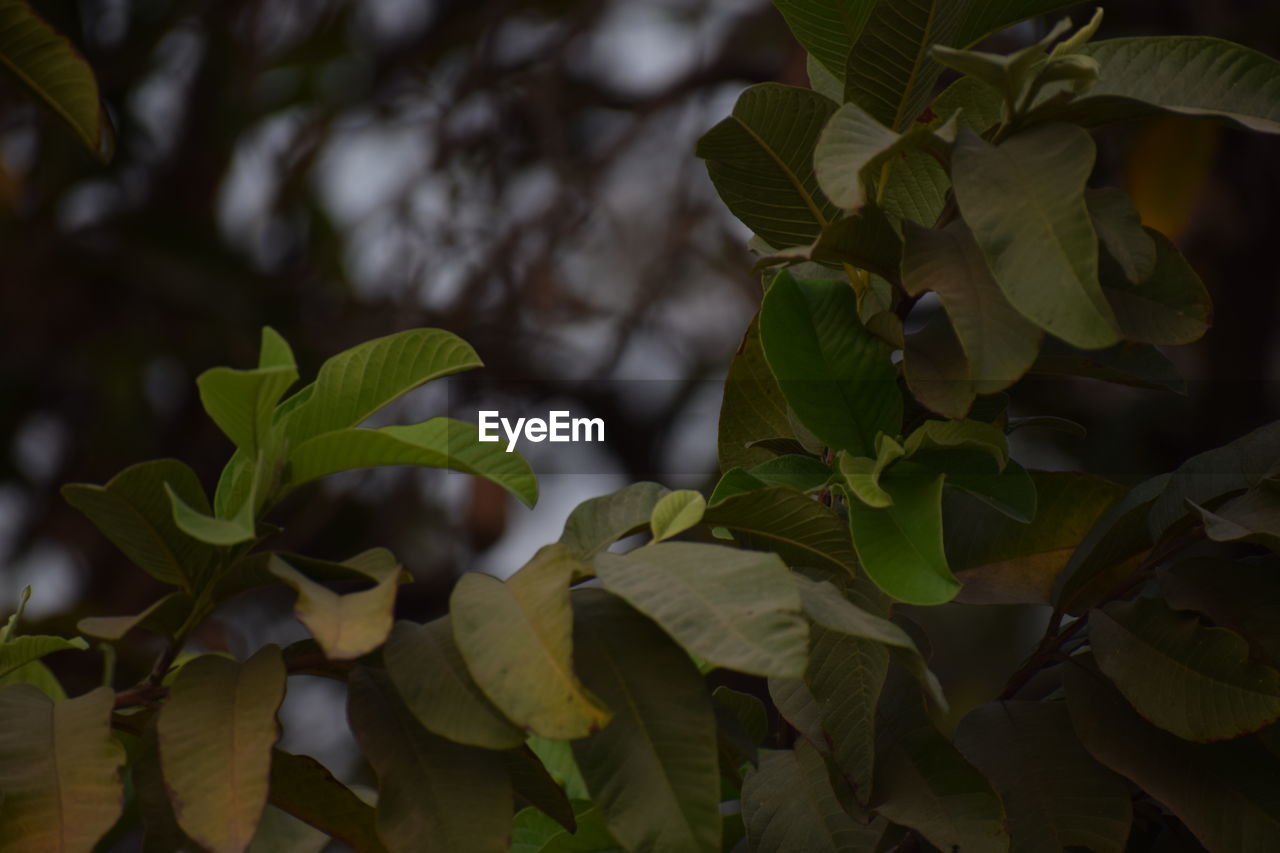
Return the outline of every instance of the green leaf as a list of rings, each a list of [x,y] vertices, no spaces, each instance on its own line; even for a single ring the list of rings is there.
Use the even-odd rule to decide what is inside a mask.
[[[174,592],[160,599],[137,615],[109,617],[86,617],[77,622],[77,630],[81,633],[96,638],[115,641],[120,639],[135,627],[166,636],[172,636],[191,612],[194,602],[190,595],[180,592]]]
[[[841,103],[843,99],[843,81],[827,68],[810,52],[806,57],[806,74],[811,89],[836,103]],[[845,64],[842,60],[840,67],[842,73]]]
[[[881,200],[884,210],[895,223],[910,221],[923,226],[934,226],[943,210],[952,184],[947,172],[935,158],[918,150],[890,164],[888,180],[885,184]]]
[[[806,741],[799,741],[794,750],[766,750],[761,752],[759,768],[748,774],[742,790],[742,809],[750,849],[756,853],[789,853],[794,850],[809,853],[858,853],[875,848],[885,828],[882,821],[867,825],[857,823],[842,807],[833,790],[822,758]]]
[[[325,433],[355,427],[381,408],[416,387],[438,378],[482,366],[481,361],[469,344],[450,332],[438,329],[413,329],[368,341],[330,358],[322,365],[314,383],[302,389],[283,403],[276,414],[276,421],[282,423],[292,446],[296,447],[306,440]]]
[[[1099,349],[1119,342],[1116,320],[1099,284],[1097,267],[1098,241],[1082,194],[1095,160],[1095,147],[1087,131],[1061,124],[1042,127],[1012,137],[997,147],[987,143],[971,131],[962,130],[955,147],[952,174],[957,202],[1003,294],[1021,314],[1066,342],[1085,349]]]
[[[949,43],[956,35],[966,4],[939,0],[903,0],[897,2],[877,4],[850,55],[845,76],[847,101],[858,104],[882,124],[893,130],[902,131],[916,121],[929,103],[941,69],[929,56],[929,47],[936,43]]]
[[[169,853],[177,850],[198,849],[198,845],[187,836],[177,824],[161,767],[154,714],[142,728],[135,754],[129,756],[129,778],[144,832],[143,853]]]
[[[699,492],[692,490],[679,490],[665,495],[655,506],[651,515],[650,526],[654,542],[659,542],[679,534],[698,524],[701,520],[706,508],[706,500]]]
[[[196,379],[202,404],[210,417],[236,446],[253,458],[266,441],[275,408],[286,390],[298,380],[298,374],[292,353],[285,341],[271,327],[263,327],[260,366],[254,370],[237,370],[225,367],[216,367],[206,371]]]
[[[960,50],[942,45],[934,45],[929,51],[934,60],[954,70],[982,81],[1001,94],[1010,116],[1040,75],[1033,73],[1033,67],[1047,68],[1044,64],[1049,47],[1071,27],[1070,19],[1062,19],[1039,41],[1006,55],[974,50]]]
[[[712,506],[717,504],[729,497],[762,489],[767,488],[768,484],[741,468],[731,468],[722,476],[713,489],[709,502]]]
[[[816,625],[812,628],[808,667],[804,674],[804,681],[816,703],[818,720],[835,765],[860,802],[865,803],[870,796],[875,755],[876,710],[890,663],[890,654],[883,644]]]
[[[762,487],[773,486],[784,486],[801,491],[809,491],[820,488],[828,482],[832,475],[831,468],[814,457],[798,454],[786,454],[764,462],[751,468],[747,473],[761,483]]]
[[[907,458],[932,451],[965,450],[986,454],[994,461],[997,471],[1002,471],[1009,462],[1008,449],[1004,433],[991,424],[975,420],[954,420],[950,421],[926,420],[906,438],[903,447]]]
[[[739,219],[771,246],[780,249],[814,243],[824,226],[841,214],[819,191],[811,157],[820,132],[837,107],[830,100],[810,90],[766,82],[749,88],[739,98],[730,117],[713,126],[698,142],[695,155],[707,161],[708,173],[722,200]]]
[[[579,565],[564,545],[553,545],[542,548],[533,559],[505,582],[481,573],[464,574],[451,594],[450,605],[455,642],[471,674],[485,695],[515,724],[544,737],[560,739],[580,738],[600,729],[610,719],[610,712],[583,687],[574,671],[573,615],[570,607],[569,584]]]
[[[957,598],[965,603],[1049,603],[1056,578],[1078,545],[1105,511],[1124,494],[1124,488],[1099,477],[1071,472],[1034,472],[1030,472],[1036,491],[1037,509],[1032,523],[1017,522],[969,495],[949,492],[944,503],[946,553],[964,588]]]
[[[254,501],[250,500],[243,504],[235,517],[226,519],[214,517],[192,506],[167,482],[164,487],[170,502],[173,522],[184,534],[202,543],[217,547],[229,547],[252,541],[256,536],[254,518]]]
[[[1129,790],[1122,779],[1095,761],[1076,737],[1064,702],[990,702],[971,711],[960,723],[956,733],[956,744],[961,753],[994,783],[1008,815],[1013,853],[1031,853],[1079,848],[1102,853],[1123,853],[1129,836],[1132,815]]]
[[[576,800],[588,799],[589,795],[569,742],[543,738],[532,734],[526,742],[530,750],[537,756],[553,779],[562,786],[569,797]]]
[[[715,688],[712,694],[712,699],[718,714],[722,711],[733,720],[754,746],[761,744],[768,738],[770,725],[768,711],[760,698],[753,694],[740,691],[722,685]]]
[[[1169,36],[1112,39],[1091,43],[1080,48],[1080,54],[1096,60],[1100,67],[1099,81],[1087,96],[1051,110],[1052,118],[1096,124],[1170,113],[1187,115],[1221,117],[1246,128],[1267,133],[1280,133],[1280,62],[1253,49],[1216,38],[1197,36]]]
[[[512,749],[524,743],[525,733],[504,717],[483,694],[472,678],[455,643],[450,617],[444,616],[423,625],[401,620],[396,622],[381,654],[389,675],[409,711],[430,731],[459,743],[497,750]]]
[[[1098,238],[1107,255],[1113,260],[1129,284],[1139,284],[1148,280],[1156,268],[1156,249],[1154,233],[1143,228],[1140,215],[1125,192],[1115,187],[1086,191],[1085,198]]]
[[[191,589],[194,583],[206,575],[216,556],[213,549],[183,533],[173,521],[170,503],[165,490],[166,485],[186,503],[204,511],[208,511],[208,503],[197,477],[189,467],[177,460],[162,459],[142,463],[126,468],[104,486],[76,483],[63,486],[62,495],[67,502],[87,516],[131,561],[160,581]]]
[[[41,635],[25,635],[0,643],[0,677],[4,677],[26,664],[58,651],[73,649],[85,651],[88,647],[87,642],[79,637],[68,640],[61,637]]]
[[[909,294],[918,297],[927,291],[935,292],[942,303],[963,353],[975,393],[992,393],[1003,390],[1018,380],[1033,364],[1039,351],[1042,332],[1010,305],[990,272],[987,262],[967,226],[960,220],[941,230],[922,228],[912,223],[904,224],[903,284]]]
[[[905,449],[896,441],[883,433],[877,436],[875,458],[857,457],[842,452],[839,459],[839,469],[844,481],[844,485],[849,492],[869,507],[880,508],[890,506],[893,502],[892,496],[880,486],[880,476],[888,466],[905,455]]]
[[[796,39],[811,57],[817,60],[828,72],[843,81],[851,46],[857,42],[875,5],[875,0],[774,0],[774,4],[783,16]]]
[[[1081,664],[1063,668],[1069,710],[1076,734],[1095,759],[1139,786],[1175,814],[1210,851],[1266,851],[1269,839],[1280,837],[1280,776],[1276,775],[1276,760],[1251,738],[1213,744],[1193,744],[1146,724],[1097,671]]]
[[[935,847],[944,850],[960,849],[968,853],[1006,853],[1010,845],[1002,802],[985,777],[962,757],[953,744],[935,728],[914,691],[886,691],[886,703],[882,704],[872,808],[892,822],[914,830]]]
[[[893,500],[892,505],[882,508],[869,507],[851,498],[847,500],[850,532],[862,567],[879,588],[899,601],[922,605],[939,604],[951,600],[960,589],[960,584],[951,573],[943,547],[941,495],[944,477],[912,463],[900,463],[881,478],[880,484]]]
[[[0,688],[0,847],[7,853],[88,853],[121,815],[123,792],[118,770],[125,762],[125,752],[111,734],[110,721],[114,693],[103,686],[76,698],[55,703],[33,685],[21,684]]]
[[[618,843],[610,834],[602,811],[588,800],[578,799],[573,802],[578,831],[570,833],[537,809],[524,809],[515,816],[510,853],[616,853],[621,849]]]
[[[394,605],[401,568],[390,552],[383,550],[347,562],[351,567],[375,583],[370,589],[339,595],[311,579],[279,557],[272,555],[268,570],[299,594],[293,611],[318,643],[329,660],[353,660],[373,651],[383,644],[392,626]]]
[[[817,142],[814,152],[814,167],[820,187],[833,204],[850,211],[861,210],[868,200],[868,189],[874,187],[885,166],[900,157],[919,149],[942,161],[948,161],[956,130],[954,120],[938,128],[917,123],[901,134],[885,126],[855,103],[848,103],[839,108],[829,120]]]
[[[1194,456],[1179,467],[1151,508],[1148,520],[1152,541],[1157,541],[1190,511],[1187,502],[1203,506],[1214,499],[1232,492],[1243,491],[1255,485],[1280,467],[1280,420],[1257,429],[1223,446]]]
[[[814,242],[771,252],[758,259],[753,268],[756,272],[780,264],[794,264],[806,261],[815,263],[805,265],[815,270],[812,274],[822,276],[829,274],[828,267],[854,266],[884,277],[895,278],[901,259],[901,241],[883,210],[869,202],[855,214],[835,219],[824,226]],[[801,268],[797,268],[796,274],[800,276]],[[821,263],[826,267],[814,267]]]
[[[719,851],[721,838],[715,718],[703,680],[691,660],[656,627],[613,596],[600,590],[585,589],[574,592],[575,646],[584,681],[616,712],[608,726],[572,747],[593,799],[604,811],[610,831],[625,849],[697,851]]]
[[[1146,344],[1126,342],[1107,349],[1090,351],[1078,350],[1052,338],[1047,338],[1040,355],[1030,370],[1032,374],[1080,376],[1136,387],[1171,391],[1181,394],[1186,394],[1186,384],[1175,366],[1156,348]]]
[[[559,542],[580,560],[587,561],[619,539],[646,529],[649,525],[654,507],[669,491],[666,487],[650,482],[640,482],[603,496],[584,501],[571,512],[565,523]]]
[[[64,701],[67,697],[64,689],[58,679],[48,667],[40,661],[36,660],[23,665],[0,677],[0,687],[11,685],[24,684],[34,686],[55,702]]]
[[[362,852],[383,853],[385,849],[377,834],[374,809],[333,776],[329,770],[312,757],[274,749],[271,758],[269,802],[274,806],[323,831],[333,838]]]
[[[369,577],[364,568],[395,560],[394,555],[385,548],[373,548],[356,555],[341,563],[321,560],[294,553],[279,551],[256,551],[237,561],[219,575],[208,598],[216,602],[221,602],[251,589],[278,584],[280,580],[270,571],[274,561],[281,560],[300,570],[312,581],[323,581],[368,583]],[[401,582],[408,580],[408,573],[401,573]]]
[[[1170,606],[1179,610],[1194,610],[1204,613],[1216,624],[1239,632],[1275,666],[1280,666],[1280,572],[1272,559],[1233,561],[1217,558],[1193,558],[1179,562],[1167,570],[1161,580]]]
[[[703,519],[704,524],[724,527],[738,534],[745,546],[753,549],[774,551],[789,565],[817,565],[830,566],[844,573],[856,573],[857,560],[846,525],[831,509],[796,490],[784,487],[769,488],[733,495],[708,507]]]
[[[513,794],[502,754],[454,743],[422,728],[400,701],[385,673],[359,665],[351,674],[348,689],[347,717],[360,748],[378,776],[379,789],[375,820],[381,841],[394,853],[504,853],[509,847]]]
[[[719,416],[717,446],[720,468],[723,473],[735,467],[749,467],[769,460],[773,456],[767,449],[747,446],[751,442],[769,438],[791,437],[792,433],[787,414],[787,405],[765,358],[759,335],[759,315],[753,318],[729,367]]]
[[[411,465],[451,469],[486,478],[502,486],[530,507],[538,500],[536,479],[527,462],[519,454],[507,451],[504,442],[481,442],[476,425],[443,417],[437,417],[417,424],[388,426],[377,429],[342,429],[318,435],[296,445],[289,454],[287,473],[283,488],[290,489],[308,481],[345,470],[386,465]]]
[[[1160,600],[1147,598],[1128,602],[1116,602],[1090,613],[1090,641],[1098,665],[1144,718],[1184,739],[1203,742],[1237,737],[1280,719],[1280,671],[1248,660],[1249,650],[1244,639],[1228,629],[1203,626],[1193,614],[1178,614]]]
[[[110,119],[100,100],[98,84],[91,68],[69,40],[43,20],[25,0],[6,0],[0,7],[0,64],[69,126],[92,155],[103,163],[109,162],[114,154],[115,138]]]
[[[1169,240],[1153,229],[1144,229],[1155,245],[1155,269],[1146,280],[1135,284],[1122,275],[1109,274],[1104,265],[1102,283],[1106,297],[1116,316],[1123,335],[1129,340],[1162,345],[1179,345],[1196,341],[1209,329],[1212,316],[1212,303],[1204,284],[1185,258]]]
[[[845,281],[810,279],[798,281],[785,272],[778,274],[764,299],[760,318],[761,338],[765,355],[787,401],[804,425],[829,446],[870,457],[877,433],[899,434],[902,418],[902,403],[887,345],[859,323],[853,291]]]
[[[718,666],[763,676],[798,677],[805,671],[808,640],[807,626],[800,614],[800,599],[785,564],[775,555],[699,543],[662,543],[637,549],[623,556],[603,552],[595,558],[596,570],[605,587],[651,618],[687,650]]]
[[[903,629],[889,620],[868,612],[852,603],[830,582],[817,582],[799,575],[792,575],[800,590],[804,611],[814,623],[835,632],[887,646],[896,653],[903,664],[921,684],[930,700],[945,710],[948,704],[937,679],[929,669],[925,660],[915,643]]]
[[[178,824],[194,840],[215,853],[243,850],[252,840],[268,796],[272,749],[279,735],[276,714],[285,693],[285,671],[279,648],[268,644],[242,664],[219,655],[202,655],[181,667],[157,718],[157,732],[163,773]]]

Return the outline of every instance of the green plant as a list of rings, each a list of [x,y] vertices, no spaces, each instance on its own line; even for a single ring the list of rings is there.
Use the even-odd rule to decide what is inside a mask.
[[[14,636],[12,621],[0,649],[12,685],[0,690],[0,825],[12,850],[88,850],[118,819],[125,790],[153,845],[239,851],[270,828],[266,802],[361,850],[692,851],[745,848],[759,851],[1156,849],[1185,828],[1211,851],[1273,850],[1280,838],[1280,637],[1276,630],[1280,425],[1267,426],[1129,490],[1092,474],[1028,471],[1010,456],[1006,390],[1027,373],[1065,374],[1144,386],[1168,385],[1173,368],[1156,347],[1191,342],[1209,327],[1209,296],[1171,242],[1147,228],[1119,189],[1089,189],[1094,125],[1169,112],[1215,117],[1263,132],[1280,132],[1280,63],[1228,42],[1192,37],[1092,41],[1100,18],[1068,37],[1069,24],[1008,57],[967,49],[990,33],[1065,2],[775,0],[810,56],[811,90],[768,84],[750,88],[698,148],[726,205],[754,231],[766,290],[727,378],[718,439],[723,475],[709,497],[642,482],[578,506],[558,538],[506,581],[468,573],[452,591],[449,616],[424,624],[390,622],[399,569],[385,550],[336,564],[254,548],[270,533],[263,516],[295,484],[348,467],[404,463],[449,466],[491,478],[531,502],[533,477],[516,455],[476,442],[474,427],[436,419],[413,427],[356,428],[373,411],[421,382],[480,363],[465,343],[437,329],[401,333],[334,357],[312,385],[279,402],[297,376],[286,344],[267,329],[257,370],[213,369],[199,379],[207,412],[237,446],[210,505],[191,471],[173,460],[135,465],[103,487],[69,486],[67,493],[138,566],[179,589],[137,617],[85,620],[82,633],[111,641],[136,625],[169,637],[168,650],[142,684],[65,699],[37,658],[77,641]],[[996,700],[965,715],[953,737],[939,725],[947,700],[927,664],[928,640],[896,605],[1047,604],[1053,613],[1043,639]],[[310,759],[277,750],[275,717],[288,672],[314,672],[347,682],[349,723],[380,782],[372,808]],[[292,586],[314,643],[262,650],[243,663],[212,654],[178,658],[190,630],[225,596],[279,580]],[[754,692],[709,687],[717,669],[741,673]],[[373,587],[339,596],[321,583],[355,578]],[[913,327],[928,291],[942,304],[918,332]],[[651,541],[622,554],[613,543],[648,530]],[[934,97],[944,66],[963,75]]]

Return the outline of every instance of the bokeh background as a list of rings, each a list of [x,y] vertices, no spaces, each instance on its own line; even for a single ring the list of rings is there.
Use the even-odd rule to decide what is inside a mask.
[[[79,616],[136,613],[162,592],[57,495],[64,481],[103,482],[126,465],[164,455],[187,460],[211,488],[230,445],[201,412],[193,378],[211,365],[252,366],[261,325],[271,324],[293,344],[305,378],[328,356],[369,338],[416,326],[442,326],[470,340],[488,366],[478,377],[414,395],[386,417],[414,421],[447,409],[466,418],[483,401],[511,409],[567,408],[607,420],[607,444],[530,458],[543,474],[541,504],[531,513],[485,484],[442,472],[382,471],[336,478],[293,498],[280,510],[281,546],[336,560],[377,544],[392,548],[418,580],[402,589],[401,616],[423,619],[443,611],[453,579],[468,569],[507,574],[557,533],[575,503],[642,477],[695,487],[713,484],[718,384],[759,298],[743,229],[724,212],[692,150],[696,137],[725,115],[744,86],[768,80],[804,85],[804,57],[768,0],[85,0],[34,5],[81,49],[96,71],[120,139],[113,163],[97,165],[58,122],[6,79],[0,86],[0,611],[11,611],[23,586],[34,587],[23,630],[71,633]],[[1019,438],[1020,459],[1045,468],[1087,468],[1130,482],[1280,416],[1276,386],[1280,141],[1184,119],[1107,130],[1094,183],[1127,185],[1149,223],[1178,240],[1216,299],[1216,328],[1200,343],[1171,354],[1190,380],[1185,397],[1094,383],[1030,380],[1013,392],[1015,412],[1073,417],[1091,431],[1084,441],[1045,435]],[[940,636],[934,662],[961,710],[989,697],[1022,654],[1038,615],[1023,608],[955,608],[925,619]],[[1127,0],[1109,5],[1101,36],[1188,33],[1223,36],[1280,57],[1280,8],[1271,0]],[[340,727],[342,692],[330,682],[295,678],[283,713],[288,748],[315,752],[343,776],[357,770]],[[206,647],[236,650],[301,636],[285,592],[233,603],[198,640]],[[74,694],[101,678],[96,654],[63,655],[50,660]],[[147,667],[154,653],[142,637],[125,643],[119,664],[121,684]],[[1044,22],[1029,22],[994,40],[993,48],[1013,47],[1043,33]]]

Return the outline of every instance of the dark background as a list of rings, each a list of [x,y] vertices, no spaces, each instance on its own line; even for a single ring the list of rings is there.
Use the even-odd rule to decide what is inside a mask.
[[[24,584],[35,588],[24,630],[73,633],[77,617],[138,612],[162,592],[58,497],[64,481],[103,482],[128,464],[165,455],[189,461],[211,489],[230,445],[201,412],[193,378],[211,365],[252,366],[261,325],[270,323],[293,344],[305,378],[328,356],[363,340],[413,326],[442,326],[470,340],[487,364],[483,380],[413,397],[388,416],[418,421],[447,404],[458,417],[478,392],[509,407],[562,408],[607,419],[608,445],[582,453],[579,470],[544,458],[543,501],[532,515],[487,484],[434,472],[383,471],[337,478],[288,502],[274,520],[285,527],[281,545],[336,560],[377,544],[392,547],[419,580],[402,591],[402,615],[423,619],[443,608],[452,579],[469,568],[508,573],[558,531],[574,503],[638,478],[666,476],[669,486],[713,483],[717,386],[759,296],[742,230],[722,208],[691,148],[696,137],[726,114],[744,86],[769,79],[804,85],[804,56],[767,0],[364,0],[97,1],[35,4],[82,50],[96,71],[120,138],[114,162],[96,165],[59,123],[5,79],[0,87],[0,610],[10,610]],[[1132,477],[1157,472],[1276,416],[1276,252],[1280,141],[1199,122],[1172,120],[1103,133],[1096,184],[1128,185],[1148,222],[1175,237],[1204,277],[1216,301],[1216,327],[1201,343],[1171,354],[1192,382],[1186,398],[1093,383],[1029,381],[1015,392],[1015,410],[1071,416],[1091,429],[1084,442],[1046,437],[1019,446],[1025,462]],[[1161,2],[1111,4],[1101,35],[1192,33],[1227,37],[1280,57],[1280,9],[1272,2]],[[959,710],[984,699],[1025,649],[1007,639],[1027,614],[991,608],[943,618],[936,629],[964,635],[935,659]],[[238,603],[197,641],[243,653],[249,644],[301,636],[288,614],[291,593]],[[332,704],[285,705],[296,749],[338,749],[313,724]],[[52,659],[73,694],[100,678],[96,655]],[[122,683],[150,663],[146,640],[129,640],[120,661]],[[1040,21],[995,40],[1010,48],[1044,31]]]

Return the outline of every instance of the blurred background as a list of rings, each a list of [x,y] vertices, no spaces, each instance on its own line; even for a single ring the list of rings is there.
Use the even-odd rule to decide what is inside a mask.
[[[337,560],[376,544],[392,548],[418,580],[402,589],[401,616],[424,620],[444,610],[453,579],[468,569],[508,574],[558,531],[576,502],[646,477],[689,488],[713,484],[719,383],[759,298],[743,229],[722,208],[691,148],[747,85],[769,79],[804,86],[804,56],[767,0],[87,0],[33,4],[80,48],[96,71],[119,136],[114,162],[97,165],[63,126],[6,79],[0,85],[0,609],[11,611],[24,584],[34,587],[24,632],[72,633],[79,616],[137,613],[162,593],[57,495],[64,481],[103,482],[131,463],[168,455],[188,461],[211,489],[231,446],[202,413],[193,379],[211,365],[252,366],[261,325],[272,325],[292,343],[305,379],[330,355],[369,338],[416,326],[442,326],[470,340],[488,366],[478,375],[412,396],[384,419],[418,420],[444,411],[473,420],[475,408],[562,409],[606,419],[607,443],[529,457],[542,475],[542,501],[532,513],[482,482],[438,472],[389,470],[333,479],[292,498],[277,515],[283,547]],[[1082,467],[1132,482],[1280,416],[1276,385],[1280,141],[1184,119],[1107,130],[1094,183],[1127,185],[1149,223],[1177,239],[1216,299],[1216,327],[1201,343],[1170,354],[1190,381],[1185,396],[1086,382],[1027,381],[1014,392],[1014,412],[1070,416],[1091,430],[1085,441],[1045,435],[1019,440],[1023,463],[1061,469]],[[1109,6],[1101,35],[1189,33],[1222,36],[1280,57],[1280,8],[1268,0],[1129,0]],[[962,709],[986,699],[1027,649],[1008,639],[1039,616],[1018,608],[951,608],[935,627],[960,639],[939,644],[935,664]],[[316,753],[342,775],[353,760],[331,723],[342,697],[334,683],[295,678],[284,714],[287,747]],[[285,643],[304,634],[290,614],[292,592],[239,601],[199,641],[240,652],[267,639]],[[51,658],[73,695],[101,677],[96,655]],[[125,644],[120,678],[145,670],[153,654],[144,638]],[[992,48],[1015,47],[1043,32],[1044,22],[1029,22],[995,39]]]

